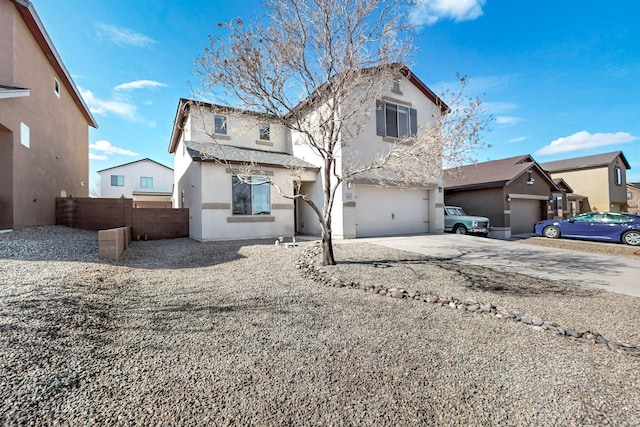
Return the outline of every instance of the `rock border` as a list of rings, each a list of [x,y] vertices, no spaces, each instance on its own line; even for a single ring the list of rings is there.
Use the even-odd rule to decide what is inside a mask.
[[[377,285],[364,284],[354,281],[342,280],[336,277],[329,277],[326,272],[316,266],[314,260],[322,251],[322,247],[318,241],[313,245],[306,248],[296,262],[296,267],[304,278],[308,278],[318,284],[339,288],[348,288],[362,290],[366,292],[397,299],[407,299],[428,303],[461,311],[482,314],[495,318],[513,321],[530,326],[537,330],[549,331],[555,336],[559,336],[575,341],[605,347],[612,351],[633,356],[640,357],[640,347],[634,343],[610,340],[587,326],[563,326],[555,322],[527,313],[521,313],[502,306],[498,306],[491,303],[468,300],[464,301],[451,296],[441,296],[431,293],[423,294],[419,291],[408,291],[404,288],[388,287]]]

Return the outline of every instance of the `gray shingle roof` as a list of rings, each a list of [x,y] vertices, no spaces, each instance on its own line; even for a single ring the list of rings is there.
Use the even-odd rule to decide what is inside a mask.
[[[443,171],[443,184],[446,189],[453,189],[467,187],[479,187],[500,186],[505,185],[531,168],[536,168],[548,181],[551,187],[555,189],[555,184],[540,167],[530,155],[522,155],[503,159],[485,162],[462,166],[458,168],[447,169]]]
[[[531,156],[525,155],[462,166],[457,168],[443,170],[443,184],[445,188],[451,188],[493,183],[498,184],[502,184],[511,180],[526,170],[531,166],[531,162],[526,162]]]
[[[631,167],[621,151],[615,151],[596,155],[586,156],[555,161],[542,163],[540,165],[542,168],[552,173],[571,170],[583,169],[587,169],[611,164],[618,156],[620,156],[627,170]]]
[[[263,165],[282,167],[289,167],[311,169],[319,169],[318,167],[287,153],[275,152],[243,148],[227,145],[212,143],[203,143],[188,141],[186,144],[188,151],[192,158],[204,160],[208,158],[221,161],[226,161],[232,163],[245,163],[249,164],[253,163]]]

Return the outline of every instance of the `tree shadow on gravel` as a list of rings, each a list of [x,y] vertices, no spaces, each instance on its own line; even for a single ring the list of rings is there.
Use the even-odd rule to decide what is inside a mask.
[[[375,260],[356,260],[350,259],[339,261],[337,266],[345,265],[346,266],[353,265],[377,268],[405,268],[414,270],[418,278],[420,266],[429,266],[450,271],[461,278],[458,282],[461,286],[472,290],[490,292],[499,295],[522,296],[535,296],[550,295],[580,297],[591,297],[603,291],[593,288],[588,288],[583,286],[563,283],[556,281],[537,278],[518,273],[507,272],[485,267],[431,257],[417,256],[398,259],[382,258]]]

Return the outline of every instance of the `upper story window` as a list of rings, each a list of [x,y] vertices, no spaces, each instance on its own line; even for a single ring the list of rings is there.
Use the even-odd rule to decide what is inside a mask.
[[[270,125],[268,124],[260,124],[259,129],[259,139],[262,140],[266,141],[270,141]]]
[[[60,98],[60,90],[61,90],[59,81],[55,78],[54,79],[54,92],[57,97]]]
[[[215,134],[219,134],[226,135],[227,133],[227,117],[225,116],[216,114],[215,116],[214,131]]]
[[[270,186],[266,177],[249,177],[242,180],[235,176],[232,179],[232,203],[234,215],[266,215],[270,214]]]
[[[404,138],[417,133],[417,110],[409,107],[398,105],[386,101],[376,100],[376,117],[377,135],[398,138]]]
[[[400,78],[398,77],[393,79],[392,88],[392,92],[397,93],[401,93],[400,88]]]
[[[632,200],[633,196],[631,192],[629,190],[627,193],[627,200]]]
[[[153,188],[153,177],[141,177],[140,180],[140,187],[143,188]]]
[[[124,176],[120,175],[111,175],[111,186],[124,186]]]
[[[614,169],[614,181],[616,185],[621,185],[622,183],[622,172],[620,167],[616,166]]]

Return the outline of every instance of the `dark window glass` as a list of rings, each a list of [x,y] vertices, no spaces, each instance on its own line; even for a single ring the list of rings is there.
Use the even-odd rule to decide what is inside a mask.
[[[111,175],[111,186],[124,186],[124,176],[118,175]]]

